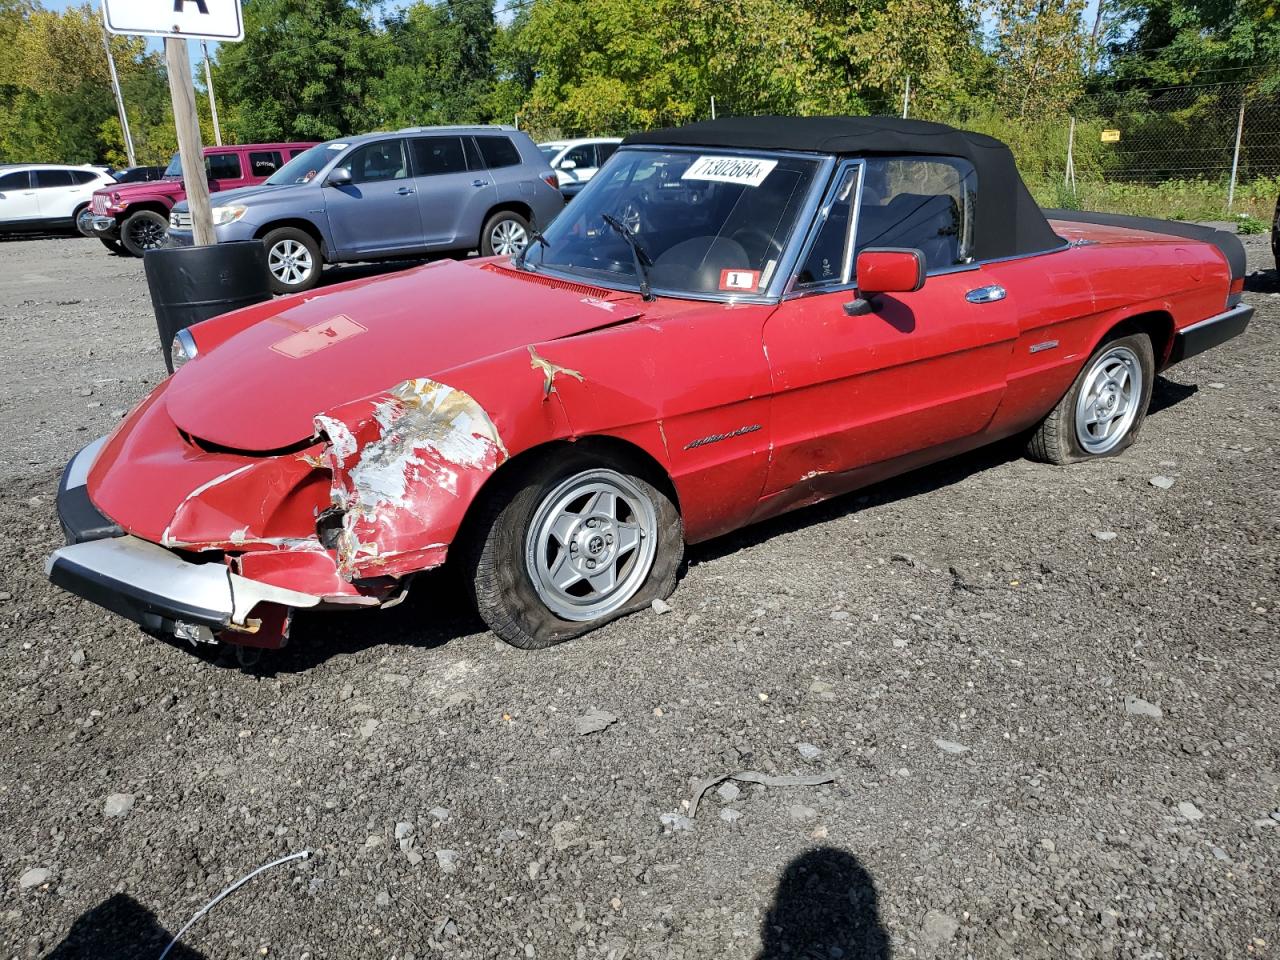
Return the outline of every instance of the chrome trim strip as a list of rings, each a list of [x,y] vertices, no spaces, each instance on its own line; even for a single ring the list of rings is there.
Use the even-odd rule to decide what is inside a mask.
[[[87,445],[74,455],[67,469],[65,489],[70,490],[86,485],[88,475],[108,437],[103,436]]]
[[[179,330],[175,337],[182,349],[186,355],[188,361],[195,359],[199,352],[198,348],[193,337],[187,328]]]
[[[1183,328],[1175,330],[1175,335],[1189,333],[1219,323],[1228,321],[1245,312],[1253,313],[1254,308],[1242,302],[1237,306],[1220,314],[1215,315]]]
[[[1049,340],[1034,344],[1029,347],[1029,352],[1033,354],[1058,347],[1060,342],[1057,340]]]

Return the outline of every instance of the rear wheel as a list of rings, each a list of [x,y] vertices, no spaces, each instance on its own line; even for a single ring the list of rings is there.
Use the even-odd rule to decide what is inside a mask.
[[[308,233],[292,227],[283,227],[270,231],[264,238],[272,292],[279,294],[300,292],[314,288],[320,279],[323,261],[317,241]]]
[[[485,256],[515,256],[527,247],[530,241],[530,225],[528,220],[513,211],[498,211],[489,218],[482,229],[481,240],[481,254]]]
[[[148,210],[143,210],[132,214],[122,222],[120,230],[120,240],[126,250],[135,257],[142,257],[147,250],[159,248],[164,242],[167,234],[168,221],[158,213]]]
[[[671,594],[683,553],[683,526],[672,499],[638,466],[614,464],[576,451],[540,461],[495,491],[472,531],[465,562],[476,607],[488,626],[505,641],[523,649],[542,649],[582,634]]]
[[[1028,442],[1027,453],[1034,459],[1057,464],[1119,454],[1134,442],[1145,419],[1154,381],[1154,354],[1151,339],[1145,334],[1133,334],[1108,340],[1096,349],[1067,393],[1036,430]]]

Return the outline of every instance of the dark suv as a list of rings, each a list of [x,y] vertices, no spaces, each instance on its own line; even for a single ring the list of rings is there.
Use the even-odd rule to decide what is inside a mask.
[[[516,254],[530,243],[532,224],[543,229],[564,206],[553,171],[528,136],[515,128],[491,126],[413,128],[340,139],[317,145],[289,162],[259,187],[221,193],[214,198],[213,221],[218,242],[264,238],[273,287],[276,293],[298,292],[315,286],[325,263],[372,260],[435,253],[463,253],[478,249],[483,255]],[[191,220],[186,203],[175,206],[168,231],[173,243],[191,243]]]

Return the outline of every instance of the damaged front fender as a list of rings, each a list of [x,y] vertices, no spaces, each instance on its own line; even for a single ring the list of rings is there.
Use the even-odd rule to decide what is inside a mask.
[[[340,574],[348,579],[402,575],[442,564],[449,546],[445,531],[452,531],[485,480],[509,457],[490,415],[467,393],[428,378],[406,380],[387,392],[344,405],[315,417],[316,430],[329,439],[319,461],[332,475],[331,503],[342,519],[334,542]]]

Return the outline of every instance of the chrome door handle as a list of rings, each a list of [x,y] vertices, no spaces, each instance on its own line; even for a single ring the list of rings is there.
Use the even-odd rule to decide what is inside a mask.
[[[968,302],[976,304],[981,304],[997,302],[1006,298],[1007,292],[1001,285],[990,285],[970,290],[966,293],[965,297]]]
[[[473,187],[481,188],[488,185],[488,181],[483,179],[477,179],[472,182]]]
[[[414,188],[405,187],[401,187],[396,191],[398,195],[404,196],[414,194],[415,192]]]

